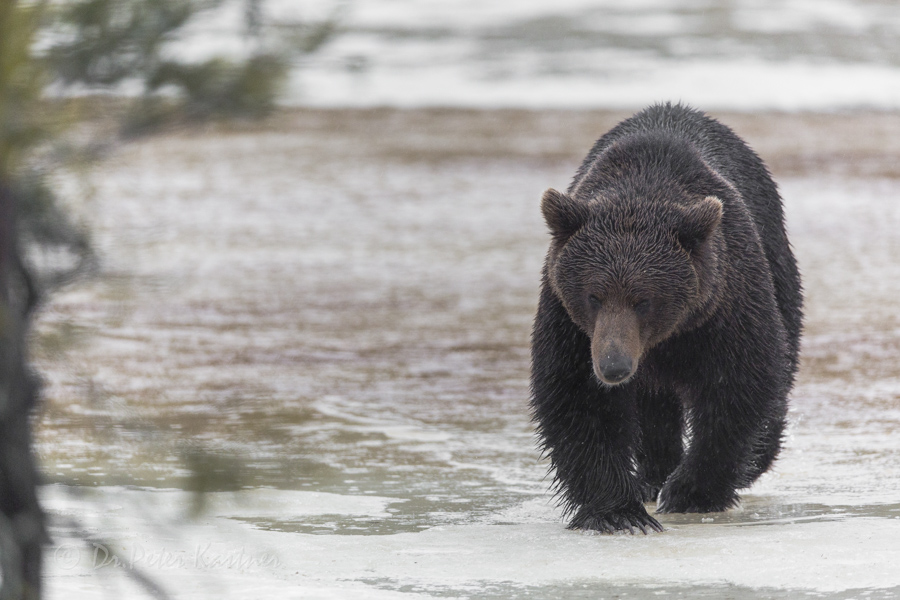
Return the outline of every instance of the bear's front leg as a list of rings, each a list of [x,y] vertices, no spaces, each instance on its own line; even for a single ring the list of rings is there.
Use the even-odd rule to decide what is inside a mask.
[[[790,385],[786,369],[777,362],[783,358],[776,352],[767,354],[745,352],[720,353],[718,362],[708,358],[705,362],[706,378],[694,377],[693,382],[706,381],[710,383],[689,385],[690,391],[688,418],[692,439],[682,461],[668,479],[660,492],[657,513],[720,512],[734,507],[740,501],[736,489],[748,487],[771,463],[780,448],[780,439],[787,407],[787,395]],[[773,336],[774,341],[760,346],[777,349],[779,337]]]
[[[592,396],[593,406],[584,406],[542,423],[541,430],[555,472],[557,485],[567,512],[573,515],[568,527],[610,533],[621,531],[647,533],[651,530],[662,531],[662,526],[644,509],[641,486],[633,457],[636,433],[625,390],[604,390],[598,388]]]
[[[570,319],[553,292],[545,285],[542,291],[533,337],[532,360],[532,408],[543,448],[550,459],[558,489],[566,512],[573,515],[569,528],[611,533],[621,531],[633,532],[663,531],[662,526],[644,509],[638,476],[635,470],[635,447],[638,435],[633,394],[628,385],[611,388],[598,382],[593,373],[588,338]]]

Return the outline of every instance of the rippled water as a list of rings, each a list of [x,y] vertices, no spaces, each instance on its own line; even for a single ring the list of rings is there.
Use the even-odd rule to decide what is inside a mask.
[[[102,276],[59,293],[42,312],[35,341],[37,362],[47,381],[45,407],[36,424],[38,448],[48,485],[42,491],[56,537],[48,556],[50,597],[90,596],[103,589],[135,595],[151,580],[177,597],[413,598],[418,597],[764,597],[887,598],[900,594],[900,367],[900,288],[900,184],[891,177],[860,177],[867,166],[786,151],[802,136],[890,129],[889,120],[828,121],[807,129],[796,119],[766,116],[737,120],[765,156],[773,156],[807,293],[807,331],[786,449],[775,470],[744,494],[741,508],[719,515],[662,515],[666,533],[647,536],[588,536],[566,531],[549,493],[528,416],[528,339],[546,242],[537,202],[546,186],[564,187],[590,140],[620,117],[611,113],[305,111],[278,116],[261,130],[219,129],[170,134],[125,147],[90,177],[91,196],[79,210],[90,222],[103,259]],[[76,199],[77,178],[59,182]]]
[[[900,109],[900,6],[892,0],[561,0],[552,3],[533,0],[304,0],[263,0],[264,22],[318,24],[331,20],[336,24],[335,33],[322,48],[295,61],[282,101],[287,105],[342,106],[420,106],[622,108],[632,111],[655,101],[678,99],[710,109],[747,110],[829,110],[855,108]],[[259,46],[246,35],[243,0],[228,0],[216,11],[199,16],[166,51],[181,59],[204,59],[216,54],[243,55]],[[283,27],[269,27],[264,43],[282,48]]]
[[[311,19],[324,17],[340,6],[340,33],[324,49],[297,65],[286,101],[299,104],[371,106],[376,105],[408,106],[437,105],[556,107],[624,107],[633,110],[656,100],[680,99],[709,108],[754,109],[829,109],[853,107],[900,108],[900,7],[892,0],[732,0],[613,0],[507,1],[361,0],[341,4],[333,0],[299,3],[272,0],[269,14]]]

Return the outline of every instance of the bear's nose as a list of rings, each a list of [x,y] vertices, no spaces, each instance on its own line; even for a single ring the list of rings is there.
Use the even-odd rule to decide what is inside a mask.
[[[603,376],[603,379],[610,383],[617,383],[628,377],[632,371],[632,362],[629,357],[622,355],[615,355],[605,357],[599,361],[599,367]]]

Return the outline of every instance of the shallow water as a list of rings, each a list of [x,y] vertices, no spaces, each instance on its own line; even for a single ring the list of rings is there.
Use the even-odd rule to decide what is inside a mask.
[[[55,541],[48,554],[49,598],[147,590],[146,577],[175,597],[413,598],[418,597],[758,597],[887,598],[900,594],[900,381],[899,264],[900,182],[891,178],[860,178],[838,162],[804,172],[802,155],[773,162],[784,195],[791,238],[804,274],[808,314],[801,372],[794,395],[788,441],[776,468],[745,493],[740,508],[719,515],[661,515],[666,533],[646,536],[589,536],[565,530],[535,445],[528,413],[528,339],[546,242],[537,202],[546,187],[564,188],[584,150],[559,142],[559,131],[602,130],[617,115],[572,113],[390,112],[281,115],[262,130],[220,129],[175,133],[124,147],[91,176],[88,200],[78,208],[92,226],[103,261],[101,277],[69,287],[42,310],[35,339],[36,359],[48,385],[36,436]],[[793,144],[772,115],[742,121],[763,150]],[[73,178],[59,182],[74,200],[85,183]],[[826,117],[813,130],[840,132]]]
[[[639,0],[559,0],[551,3],[532,0],[461,0],[451,3],[428,0],[317,0],[302,2],[271,0],[265,4],[268,16],[307,21],[338,15],[338,35],[316,53],[296,62],[284,101],[289,104],[328,106],[409,106],[634,107],[661,100],[679,99],[709,108],[752,110],[821,110],[864,107],[894,110],[900,105],[900,7],[891,0]],[[180,56],[208,51],[239,51],[241,44],[241,3],[230,2],[230,18],[202,19],[178,50]]]

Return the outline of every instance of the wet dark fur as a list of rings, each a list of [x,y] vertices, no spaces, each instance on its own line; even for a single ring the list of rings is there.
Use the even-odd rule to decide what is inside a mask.
[[[543,448],[550,459],[558,492],[574,528],[604,531],[663,529],[642,504],[658,497],[657,512],[706,512],[727,510],[738,502],[737,489],[745,488],[770,467],[781,447],[789,392],[797,369],[802,297],[799,274],[785,232],[780,196],[763,162],[730,129],[690,107],[655,105],[620,123],[595,143],[566,194],[545,193],[544,212],[553,237],[546,261],[532,342],[532,410]],[[605,309],[609,322],[638,322],[642,341],[632,353],[639,358],[635,372],[619,386],[602,383],[592,365],[592,326]],[[626,312],[640,296],[655,303],[635,318]],[[709,196],[708,206],[722,209],[710,218],[691,214]],[[605,299],[585,300],[592,290]]]

